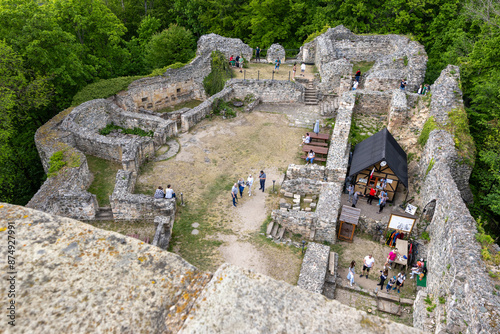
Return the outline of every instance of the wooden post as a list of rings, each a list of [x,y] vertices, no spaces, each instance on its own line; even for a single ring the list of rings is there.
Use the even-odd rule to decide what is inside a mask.
[[[274,71],[273,69],[272,76],[272,80],[274,80]]]
[[[290,81],[290,76],[291,74],[289,70],[289,76],[288,81]]]
[[[244,80],[246,80],[246,70],[244,70]]]
[[[258,76],[257,80],[259,80],[260,75],[260,71],[258,71]]]

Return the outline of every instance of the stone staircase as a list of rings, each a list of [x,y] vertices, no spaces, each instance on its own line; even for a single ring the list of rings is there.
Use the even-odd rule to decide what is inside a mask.
[[[95,220],[113,220],[113,216],[112,209],[109,207],[100,207],[98,211],[96,213]]]
[[[273,221],[271,221],[268,225],[267,227],[266,234],[269,238],[270,235],[274,240],[281,240],[283,237],[286,231],[285,227],[283,227]]]
[[[318,92],[316,88],[314,88],[312,81],[313,80],[309,80],[309,82],[307,84],[305,91],[305,95],[304,102],[305,100],[305,105],[318,105]]]

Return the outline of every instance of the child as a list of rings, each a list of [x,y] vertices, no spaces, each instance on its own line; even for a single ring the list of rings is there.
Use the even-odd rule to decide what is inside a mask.
[[[380,278],[380,283],[376,285],[380,285],[382,290],[384,285],[384,284],[388,276],[388,270],[386,269],[382,270],[384,271],[380,271],[381,274],[379,278]]]
[[[396,276],[392,276],[394,277],[392,279],[391,277],[386,287],[387,292],[389,292],[394,285],[396,281]]]
[[[355,261],[353,260],[350,265],[348,271],[347,279],[349,281],[351,288],[354,283],[355,267]]]

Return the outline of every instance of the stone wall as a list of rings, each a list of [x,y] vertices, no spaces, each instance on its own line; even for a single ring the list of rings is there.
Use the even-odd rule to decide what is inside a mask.
[[[342,90],[341,86],[346,86],[341,84],[341,80],[347,80],[349,83],[349,89],[352,76],[353,64],[346,59],[342,58],[334,61],[323,64],[321,74],[321,81],[317,88],[324,92],[332,92],[336,94],[341,94],[346,90]]]
[[[313,164],[305,165],[300,165],[290,164],[287,169],[286,174],[286,180],[291,180],[295,179],[300,178],[310,179],[312,181],[325,181],[325,172],[326,168],[323,166]]]
[[[210,55],[197,57],[190,63],[180,68],[174,69],[168,69],[164,74],[159,76],[142,78],[131,83],[126,91],[121,92],[110,98],[110,100],[123,109],[130,112],[137,112],[141,108],[148,110],[156,111],[193,99],[206,99],[206,94],[202,85],[203,78],[211,72]]]
[[[297,178],[295,179],[289,179],[282,182],[281,189],[282,191],[296,194],[300,194],[301,196],[312,195],[317,195],[320,193],[323,186],[325,182],[317,180],[306,178]]]
[[[392,95],[389,112],[387,117],[388,119],[387,123],[388,123],[387,129],[390,131],[393,129],[398,129],[408,124],[409,114],[410,109],[408,105],[408,101],[405,92],[400,90],[393,90]]]
[[[294,234],[300,234],[306,238],[310,237],[311,233],[315,228],[317,219],[317,215],[313,212],[297,211],[294,210],[290,211],[273,210],[271,214],[273,220]]]
[[[336,240],[336,234],[337,220],[339,216],[341,205],[341,197],[343,186],[343,182],[338,181],[328,183],[324,186],[320,194],[315,214],[316,213],[318,218],[315,227],[315,231],[314,240],[321,242],[326,241],[334,244]]]
[[[364,90],[355,90],[356,99],[356,103],[354,109],[355,114],[359,114],[367,116],[373,116],[386,118],[390,108],[392,100],[393,91],[389,92],[383,92]]]
[[[248,95],[252,94],[257,97],[260,97],[260,101],[263,103],[299,103],[304,101],[304,97],[305,89],[303,85],[290,81],[266,80],[257,80],[253,79],[249,80],[235,79],[230,79],[225,86],[233,89],[233,93],[232,97],[243,99]]]
[[[228,60],[232,54],[235,58],[238,55],[243,56],[249,62],[252,58],[253,51],[251,47],[244,43],[240,39],[234,38],[228,38],[212,33],[210,34],[201,36],[198,41],[198,45],[196,54],[199,56],[209,56],[211,52],[216,50],[222,52]]]
[[[176,206],[175,199],[155,199],[154,197],[141,194],[133,194],[136,181],[136,175],[134,172],[119,170],[116,176],[115,188],[110,198],[110,203],[114,220],[120,220],[153,219],[157,216],[163,216],[168,217],[173,221],[175,216]]]
[[[266,57],[266,61],[269,63],[274,63],[277,58],[281,59],[281,63],[285,63],[285,55],[286,57],[285,49],[279,44],[275,43],[270,46],[267,50]]]
[[[157,246],[162,249],[167,250],[171,239],[173,226],[173,221],[171,217],[159,216],[154,217],[155,231],[155,235],[151,243],[153,246]]]
[[[438,333],[446,332],[453,333],[490,333],[497,332],[500,325],[500,296],[493,294],[495,283],[489,276],[481,256],[481,245],[474,239],[477,232],[476,223],[468,210],[456,181],[462,182],[461,178],[456,177],[457,155],[453,136],[445,130],[433,130],[430,135],[420,161],[420,174],[423,181],[420,192],[421,206],[435,200],[434,214],[427,229],[431,239],[427,247],[427,263],[428,269],[427,288],[419,291],[414,306],[414,326],[420,328]],[[431,105],[432,113],[440,122],[446,120],[445,112],[460,105],[460,99],[453,94],[453,87],[457,88],[458,77],[452,71],[458,72],[457,68],[449,66],[442,73],[434,87]],[[427,305],[424,300],[426,294],[432,297],[437,307],[431,314],[426,310]],[[446,300],[443,305],[438,300],[438,296]],[[432,323],[426,321],[430,315]]]
[[[309,242],[307,246],[297,284],[297,286],[305,290],[321,294],[323,290],[325,282],[325,278],[328,268],[330,251],[330,247],[313,242]]]

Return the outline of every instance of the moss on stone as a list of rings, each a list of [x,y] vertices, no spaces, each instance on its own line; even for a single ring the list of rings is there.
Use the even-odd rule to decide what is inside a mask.
[[[421,133],[418,139],[418,143],[423,147],[426,144],[430,134],[433,130],[437,128],[437,124],[433,116],[432,116],[427,119],[427,120],[424,125]]]

